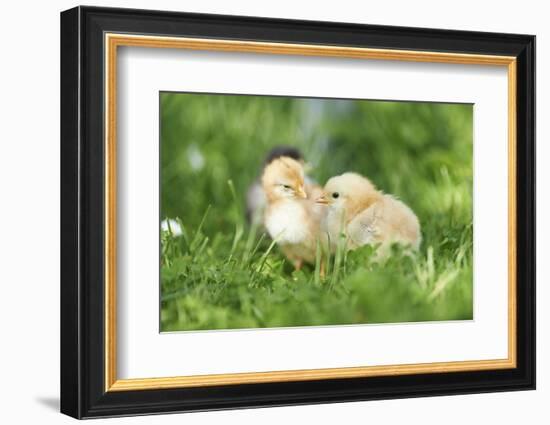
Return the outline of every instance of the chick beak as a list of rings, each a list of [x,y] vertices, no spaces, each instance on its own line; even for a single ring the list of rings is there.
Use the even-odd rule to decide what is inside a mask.
[[[329,203],[325,195],[323,195],[316,199],[316,202],[317,204],[328,205]]]
[[[304,189],[304,188],[300,186],[298,189],[297,193],[300,198],[307,199],[307,194]]]

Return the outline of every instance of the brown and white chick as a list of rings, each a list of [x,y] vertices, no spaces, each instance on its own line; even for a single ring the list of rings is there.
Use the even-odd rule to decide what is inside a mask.
[[[396,242],[411,246],[415,250],[419,248],[421,241],[421,234],[419,220],[411,209],[401,201],[391,195],[385,194],[378,190],[370,180],[356,173],[346,173],[330,178],[325,186],[323,196],[317,199],[317,202],[328,206],[324,223],[324,229],[330,237],[333,250],[342,232],[346,237],[347,249],[354,249],[367,244],[380,244],[380,253],[383,257],[392,243]]]
[[[315,198],[308,198],[304,181],[304,171],[301,163],[289,157],[284,156],[274,160],[265,167],[262,177],[262,185],[267,201],[267,207],[264,214],[264,224],[269,234],[277,243],[283,252],[294,264],[298,270],[304,262],[314,263],[321,216],[325,212],[315,202]]]

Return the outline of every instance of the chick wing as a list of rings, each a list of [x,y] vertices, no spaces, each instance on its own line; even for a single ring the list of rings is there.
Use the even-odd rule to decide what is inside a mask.
[[[410,244],[413,248],[418,249],[421,241],[420,226],[417,217],[409,207],[399,200],[389,195],[384,195],[381,200],[372,205],[355,216],[348,224],[347,229],[347,233],[350,243],[350,248],[355,248],[366,244],[379,243],[383,244],[395,242]]]

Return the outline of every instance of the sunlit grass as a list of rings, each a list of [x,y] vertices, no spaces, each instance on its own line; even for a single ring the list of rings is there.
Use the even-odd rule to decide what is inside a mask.
[[[323,277],[319,267],[322,251],[319,246],[317,264],[295,272],[272,242],[263,235],[249,239],[254,230],[240,235],[236,229],[233,235],[219,236],[212,241],[199,229],[190,237],[175,237],[169,232],[164,232],[162,238],[162,331],[183,330],[298,326],[460,319],[472,318],[471,249],[465,240],[458,248],[458,255],[446,257],[445,261],[434,261],[442,255],[431,246],[423,253],[413,254],[396,246],[389,258],[381,262],[376,259],[375,251],[371,246],[347,253],[341,248],[329,260]]]

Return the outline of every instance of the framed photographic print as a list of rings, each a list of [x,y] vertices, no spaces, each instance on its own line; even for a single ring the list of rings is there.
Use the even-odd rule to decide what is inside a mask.
[[[119,9],[79,7],[61,13],[61,255],[61,412],[80,418],[531,389],[535,388],[535,109],[535,36]]]

